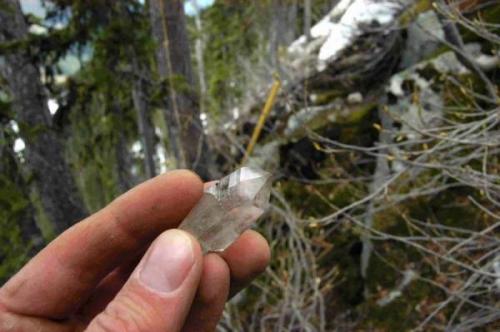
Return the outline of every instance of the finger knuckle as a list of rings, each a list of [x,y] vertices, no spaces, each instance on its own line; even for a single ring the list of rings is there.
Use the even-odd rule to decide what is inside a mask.
[[[143,301],[127,297],[110,303],[103,313],[97,316],[93,323],[94,325],[93,329],[89,329],[90,331],[107,332],[129,332],[152,331],[154,330],[151,317],[150,319],[148,312],[151,312]]]

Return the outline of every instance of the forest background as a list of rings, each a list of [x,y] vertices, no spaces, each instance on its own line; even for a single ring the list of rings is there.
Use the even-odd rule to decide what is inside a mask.
[[[226,1],[220,0],[72,1],[0,0],[0,279],[2,283],[55,236],[133,186],[169,169],[190,167],[206,180],[217,178],[244,163],[270,170],[275,176],[271,209],[257,227],[271,243],[273,258],[268,270],[249,288],[227,304],[219,331],[444,330],[498,330],[500,326],[500,241],[498,235],[500,203],[500,110],[498,105],[500,4],[496,1],[460,0],[282,0]],[[281,86],[272,104],[268,92]],[[254,149],[248,149],[252,135],[257,139]]]

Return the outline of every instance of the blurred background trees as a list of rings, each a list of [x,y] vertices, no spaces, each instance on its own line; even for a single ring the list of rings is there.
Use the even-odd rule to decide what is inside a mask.
[[[498,330],[500,265],[498,230],[500,215],[498,72],[500,60],[498,31],[500,6],[495,1],[359,0],[262,0],[243,3],[219,0],[77,1],[0,0],[0,280],[4,281],[51,238],[141,181],[172,168],[189,167],[208,180],[238,167],[274,79],[279,76],[283,86],[249,162],[276,174],[272,210],[258,226],[273,246],[272,266],[252,287],[228,304],[219,330],[279,330],[292,331],[445,329],[456,330]]]

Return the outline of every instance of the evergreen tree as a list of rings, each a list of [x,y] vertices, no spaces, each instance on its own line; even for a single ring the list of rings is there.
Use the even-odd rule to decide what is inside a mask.
[[[16,120],[19,125],[22,138],[26,143],[26,164],[30,171],[43,207],[44,212],[54,224],[56,230],[60,232],[85,217],[87,213],[68,164],[64,157],[63,144],[53,125],[47,105],[47,96],[41,83],[37,63],[33,54],[30,54],[28,46],[23,48],[19,47],[15,50],[6,54],[0,64],[0,74],[4,76],[8,90]],[[0,9],[0,43],[7,43],[22,42],[28,40],[28,26],[23,16],[19,2],[12,0],[3,0]]]

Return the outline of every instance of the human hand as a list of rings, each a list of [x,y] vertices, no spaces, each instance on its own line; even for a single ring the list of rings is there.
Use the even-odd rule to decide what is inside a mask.
[[[226,300],[245,286],[267,267],[270,256],[269,247],[264,238],[254,231],[247,231],[222,254],[210,254],[203,256],[196,240],[187,233],[175,229],[202,195],[203,184],[198,177],[187,171],[173,171],[143,183],[118,198],[105,208],[68,229],[29,262],[0,289],[0,331],[36,331],[40,332],[85,331],[213,331],[220,318]]]

